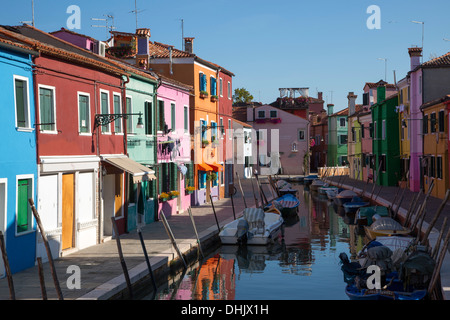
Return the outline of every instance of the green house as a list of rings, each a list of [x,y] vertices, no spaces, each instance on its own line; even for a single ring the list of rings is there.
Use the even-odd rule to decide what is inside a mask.
[[[348,165],[347,155],[348,149],[347,145],[348,139],[348,107],[338,112],[334,113],[334,105],[329,104],[327,105],[328,111],[328,137],[327,160],[327,166],[331,167],[338,166],[344,166]]]
[[[394,94],[386,98],[386,86],[381,86],[377,88],[377,102],[371,108],[372,112],[373,134],[373,145],[374,165],[376,184],[384,186],[396,186],[401,178],[401,172],[399,136],[399,125],[398,114],[396,108],[398,105],[398,95]]]

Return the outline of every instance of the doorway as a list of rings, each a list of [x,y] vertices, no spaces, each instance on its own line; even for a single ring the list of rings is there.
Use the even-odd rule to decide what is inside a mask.
[[[74,174],[64,174],[62,177],[62,242],[61,246],[62,250],[70,249],[74,247],[74,205],[75,195]]]

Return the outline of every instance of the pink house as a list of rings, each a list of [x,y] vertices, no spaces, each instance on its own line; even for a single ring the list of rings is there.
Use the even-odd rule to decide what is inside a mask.
[[[174,191],[178,192],[178,196],[158,203],[158,214],[163,210],[165,215],[168,216],[182,212],[188,208],[191,204],[191,195],[186,188],[194,185],[194,169],[190,153],[191,148],[190,145],[191,141],[189,123],[189,101],[192,87],[171,79],[158,75],[162,82],[157,91],[156,119],[157,137],[157,152],[158,172],[159,194],[172,192]]]
[[[298,175],[308,174],[309,162],[309,121],[303,118],[269,105],[263,105],[254,108],[253,112],[247,112],[247,122],[252,122],[253,128],[256,132],[256,143],[258,151],[252,153],[258,156],[253,157],[253,161],[258,164],[258,172],[262,175],[272,175],[278,173],[278,169],[281,167],[281,174]]]

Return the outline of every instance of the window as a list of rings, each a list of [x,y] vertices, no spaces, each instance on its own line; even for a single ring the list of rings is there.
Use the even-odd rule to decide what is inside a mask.
[[[188,106],[184,106],[184,129],[185,133],[188,133],[189,129],[189,111]]]
[[[219,92],[221,97],[223,97],[223,80],[221,77],[219,80]]]
[[[113,94],[113,103],[114,113],[117,114],[122,114],[121,97],[119,94]],[[120,118],[114,121],[114,129],[115,133],[122,133],[122,118]]]
[[[361,124],[361,138],[365,138],[365,128],[364,124]]]
[[[423,128],[423,134],[427,134],[428,132],[428,115],[424,115],[423,119],[422,130]]]
[[[339,144],[344,145],[342,144],[347,144],[348,139],[348,135],[339,135]]]
[[[201,132],[201,138],[202,140],[206,140],[207,138],[207,129],[206,131],[207,124],[205,120],[200,120]]]
[[[298,151],[297,149],[297,145],[294,141],[294,143],[292,143],[292,150],[293,152]]]
[[[385,172],[386,170],[386,164],[387,166],[386,159],[386,155],[381,155],[380,157],[379,155],[379,160],[381,164],[380,169],[381,172]]]
[[[373,123],[370,123],[369,126],[369,137],[372,138],[374,137],[374,127]]]
[[[172,132],[175,132],[176,128],[176,107],[175,103],[171,103],[171,126]]]
[[[201,72],[199,76],[200,84],[200,91],[205,91],[206,93],[207,89],[207,79],[205,74]]]
[[[231,130],[232,128],[232,124],[231,119],[228,119],[228,129]],[[232,140],[233,133],[232,135],[230,132],[229,136],[229,140]]]
[[[215,78],[211,76],[210,79],[210,91],[212,96],[217,96],[217,83]]]
[[[40,124],[40,131],[48,131],[52,132],[56,131],[55,108],[55,89],[52,87],[47,87],[39,86],[39,102]]]
[[[304,141],[305,139],[305,130],[299,130],[298,133],[298,140],[300,141]]]
[[[270,118],[277,118],[277,111],[275,110],[271,110],[270,113]]]
[[[441,179],[443,178],[443,172],[442,161],[442,157],[440,156],[438,156],[436,162],[436,178]]]
[[[340,127],[345,127],[346,125],[346,118],[341,118],[339,119],[340,123]]]
[[[377,139],[377,121],[374,121],[373,128],[373,139]]]
[[[444,132],[445,130],[445,117],[444,110],[440,110],[439,112],[438,119],[438,131],[440,132]]]
[[[199,184],[199,188],[202,189],[206,188],[206,174],[207,176],[206,172],[202,171],[198,171]]]
[[[128,116],[126,120],[127,129],[127,133],[133,133],[133,116]],[[133,113],[132,98],[128,96],[126,98],[126,113]]]
[[[382,140],[385,140],[386,136],[386,121],[384,120],[382,120]]]
[[[164,192],[168,192],[177,190],[178,182],[178,167],[176,163],[172,162],[170,163],[161,163],[159,175],[159,181],[160,185],[159,187],[160,193]]]
[[[260,110],[259,112],[258,110],[258,118],[263,119],[265,118],[265,111],[264,110]]]
[[[30,123],[29,107],[28,84],[28,80],[29,79],[17,76],[14,76],[14,90],[15,100],[16,122],[16,128],[31,128]]]
[[[101,112],[103,114],[110,114],[109,101],[109,93],[107,92],[101,92],[100,94]],[[101,130],[105,133],[109,133],[110,131],[110,124],[106,124],[108,125],[103,125]]]
[[[153,129],[153,121],[152,102],[146,100],[144,109],[145,117],[145,133],[146,135],[150,135],[154,134]]]
[[[228,93],[228,99],[231,99],[231,84],[232,83],[228,82],[228,87],[227,85],[228,89],[227,87]]]
[[[79,122],[79,133],[90,133],[90,101],[89,103],[90,96],[87,94],[82,93],[78,93],[78,100]]]
[[[352,127],[351,130],[351,134],[352,138],[351,138],[352,140],[350,141],[355,142],[356,142],[356,132],[354,127]]]
[[[431,112],[430,119],[430,131],[431,133],[435,133],[437,130],[436,126],[437,124],[436,118],[436,114],[434,111],[432,114]]]
[[[33,178],[19,178],[17,181],[17,204],[16,230],[18,234],[32,230],[32,217],[31,208],[28,203],[28,199],[33,198]]]
[[[429,177],[436,177],[436,171],[435,173],[436,165],[436,158],[433,156],[430,157],[430,162],[429,171],[428,173]]]
[[[217,123],[212,121],[211,122],[211,142],[213,142],[217,140]]]
[[[225,135],[225,130],[223,122],[223,118],[221,117],[219,121],[219,124],[222,138],[223,140],[223,136]]]
[[[158,122],[157,131],[161,131],[160,132],[164,131],[165,123],[165,116],[164,111],[165,113],[164,106],[164,101],[160,100],[158,100]]]

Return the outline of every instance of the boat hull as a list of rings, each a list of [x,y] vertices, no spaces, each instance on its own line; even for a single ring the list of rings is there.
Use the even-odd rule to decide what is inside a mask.
[[[355,285],[348,285],[345,291],[350,300],[424,300],[427,295],[427,290],[417,290],[410,292],[404,292],[384,290],[379,290],[378,292],[374,290],[368,290],[366,289],[358,290]]]
[[[344,206],[345,213],[349,214],[350,213],[355,213],[362,207],[368,206],[370,204],[367,202],[363,202],[359,203],[346,202],[348,203],[344,203],[343,208]]]
[[[380,236],[384,237],[385,236],[404,235],[409,235],[412,231],[408,229],[398,230],[373,230],[369,228],[371,227],[364,226],[367,237],[371,240],[373,240]]]

